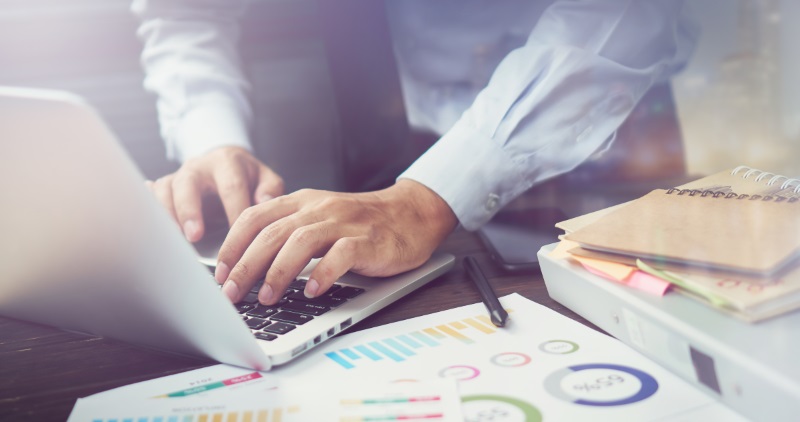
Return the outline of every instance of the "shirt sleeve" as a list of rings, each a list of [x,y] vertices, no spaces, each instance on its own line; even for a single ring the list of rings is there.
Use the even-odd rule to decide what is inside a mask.
[[[400,176],[420,182],[439,194],[449,205],[465,228],[473,231],[490,219],[502,206],[537,183],[573,169],[600,148],[607,145],[636,104],[654,83],[664,81],[687,61],[693,47],[694,27],[683,16],[681,2],[671,0],[589,1],[558,1],[545,11],[524,45],[507,55],[494,72],[489,82],[457,122],[439,141]]]
[[[239,18],[245,6],[245,0],[134,0],[131,9],[141,20],[137,35],[145,43],[141,59],[146,75],[144,83],[146,90],[157,94],[157,107],[162,137],[165,141],[169,158],[182,162],[221,146],[238,146],[252,150],[249,138],[249,129],[252,119],[252,109],[247,97],[249,86],[242,72],[237,47],[239,32]]]

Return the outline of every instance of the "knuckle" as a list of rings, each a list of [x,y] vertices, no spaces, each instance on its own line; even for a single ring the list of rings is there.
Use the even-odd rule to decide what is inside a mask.
[[[258,209],[255,207],[249,207],[242,211],[242,212],[238,218],[238,221],[246,226],[248,226],[256,220],[258,215]]]
[[[337,241],[337,247],[340,253],[346,256],[352,256],[355,254],[357,247],[357,243],[354,239],[350,238],[344,238]]]
[[[292,196],[303,199],[307,199],[312,197],[316,194],[317,190],[306,188],[304,188],[299,190],[292,194]]]
[[[218,255],[218,260],[223,262],[227,262],[227,260],[235,255],[237,251],[230,245],[225,241],[220,248]]]
[[[301,247],[309,246],[309,245],[313,244],[316,238],[316,231],[306,226],[300,227],[295,230],[290,237],[292,242],[296,244]]]
[[[250,267],[246,263],[239,261],[234,267],[231,273],[232,274],[231,278],[247,278],[251,272]]]
[[[220,191],[220,193],[231,192],[235,192],[249,189],[247,181],[240,177],[235,177],[231,178],[228,178],[222,181],[218,184],[218,188]]]
[[[278,225],[274,224],[261,230],[256,237],[256,241],[260,244],[265,246],[269,246],[274,244],[280,237],[281,229]]]
[[[285,279],[288,272],[286,268],[279,264],[273,264],[268,271],[267,278],[273,281],[268,284],[275,286],[283,286],[283,282],[277,282]]]

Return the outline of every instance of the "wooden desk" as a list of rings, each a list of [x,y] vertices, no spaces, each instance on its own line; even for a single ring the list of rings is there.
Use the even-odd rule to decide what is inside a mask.
[[[215,362],[196,360],[143,349],[114,340],[77,335],[52,328],[0,317],[0,420],[33,420],[37,421],[66,420],[77,398],[125,385],[211,365]],[[466,255],[475,255],[499,296],[516,292],[591,327],[596,328],[575,314],[549,298],[540,273],[506,274],[491,261],[484,247],[474,234],[458,230],[446,240],[440,249],[457,255],[457,263],[452,271],[359,324],[356,328],[363,329],[481,301],[480,296],[463,269],[461,258]]]

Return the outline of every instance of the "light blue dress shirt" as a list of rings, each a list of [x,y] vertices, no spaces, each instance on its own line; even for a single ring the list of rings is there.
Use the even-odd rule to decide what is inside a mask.
[[[685,16],[681,0],[494,1],[480,0],[393,0],[386,4],[410,125],[443,135],[439,141],[400,176],[427,185],[448,203],[466,229],[476,229],[490,218],[505,204],[538,182],[571,170],[598,151],[609,146],[615,132],[650,86],[665,81],[688,60],[696,38],[694,28]],[[170,156],[183,161],[225,144],[251,148],[247,133],[253,114],[246,95],[248,84],[242,73],[237,53],[238,21],[247,0],[135,0],[132,8],[143,20],[138,34],[146,42],[142,60],[147,73],[145,87],[159,95],[158,107],[162,133]]]

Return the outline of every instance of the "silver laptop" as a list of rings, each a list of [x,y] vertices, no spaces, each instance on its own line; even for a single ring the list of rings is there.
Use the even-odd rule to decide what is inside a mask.
[[[217,361],[262,370],[286,363],[451,269],[454,257],[439,253],[418,269],[393,277],[377,279],[348,274],[341,278],[330,294],[311,304],[302,301],[302,284],[313,262],[293,285],[300,294],[290,295],[279,308],[269,310],[257,304],[254,295],[236,305],[229,302],[172,220],[146,188],[142,176],[96,112],[79,98],[66,93],[0,87],[0,263],[0,314],[78,332],[100,335],[167,351],[210,358]]]

